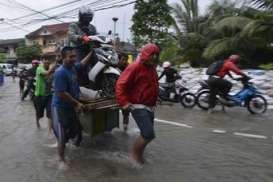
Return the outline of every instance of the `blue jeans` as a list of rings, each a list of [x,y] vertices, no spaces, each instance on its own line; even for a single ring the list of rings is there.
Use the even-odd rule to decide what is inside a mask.
[[[154,113],[149,111],[145,109],[135,109],[131,111],[132,115],[138,126],[141,132],[141,136],[146,140],[152,140],[155,138],[154,125]]]

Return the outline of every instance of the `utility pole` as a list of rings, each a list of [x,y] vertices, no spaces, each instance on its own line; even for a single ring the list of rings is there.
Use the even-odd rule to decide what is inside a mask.
[[[118,18],[117,17],[113,17],[112,19],[114,22],[114,46],[117,50],[117,44],[116,31],[116,24],[118,20]]]
[[[118,18],[117,17],[113,17],[112,19],[114,22],[114,39],[116,39],[116,24],[118,20]]]

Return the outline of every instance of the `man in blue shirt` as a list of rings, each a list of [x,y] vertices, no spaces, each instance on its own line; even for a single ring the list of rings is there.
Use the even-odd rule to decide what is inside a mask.
[[[80,91],[78,82],[77,77],[77,70],[86,65],[92,53],[89,53],[80,63],[76,63],[76,54],[74,48],[68,47],[64,47],[61,53],[63,61],[63,65],[60,66],[56,71],[54,75],[54,79],[53,83],[54,87],[54,94],[52,103],[53,129],[58,141],[58,152],[60,159],[60,165],[66,167],[65,158],[65,145],[69,139],[74,138],[78,135],[80,130],[79,128],[80,126],[76,110],[80,110],[84,109],[84,105],[79,101],[79,97]]]

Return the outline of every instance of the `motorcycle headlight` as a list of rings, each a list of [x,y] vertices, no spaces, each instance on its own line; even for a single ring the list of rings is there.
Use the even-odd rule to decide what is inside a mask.
[[[118,59],[118,55],[114,52],[110,51],[112,52],[109,52],[108,59],[109,60],[111,64],[116,65],[118,64],[119,60]]]

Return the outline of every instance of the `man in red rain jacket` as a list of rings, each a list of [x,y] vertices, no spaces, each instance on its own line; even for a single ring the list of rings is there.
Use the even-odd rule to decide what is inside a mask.
[[[217,75],[210,76],[208,83],[210,88],[209,107],[209,111],[207,112],[211,113],[216,104],[216,97],[217,93],[221,93],[222,98],[219,99],[223,100],[221,101],[228,104],[229,102],[228,98],[228,94],[230,91],[232,87],[232,83],[224,78],[227,75],[233,78],[230,72],[232,72],[243,77],[247,77],[237,66],[240,60],[240,56],[238,55],[231,55],[228,59],[224,60],[223,66],[220,69],[216,74]]]
[[[155,134],[153,125],[154,121],[154,107],[155,107],[158,95],[158,78],[157,74],[156,69],[159,59],[160,49],[154,44],[146,44],[141,50],[140,54],[134,64],[129,65],[121,75],[116,85],[116,97],[119,104],[125,110],[131,110],[132,115],[136,122],[141,132],[141,136],[137,138],[133,146],[133,150],[131,156],[132,159],[140,164],[144,163],[143,162],[143,153],[146,146],[150,142],[155,138]]]

